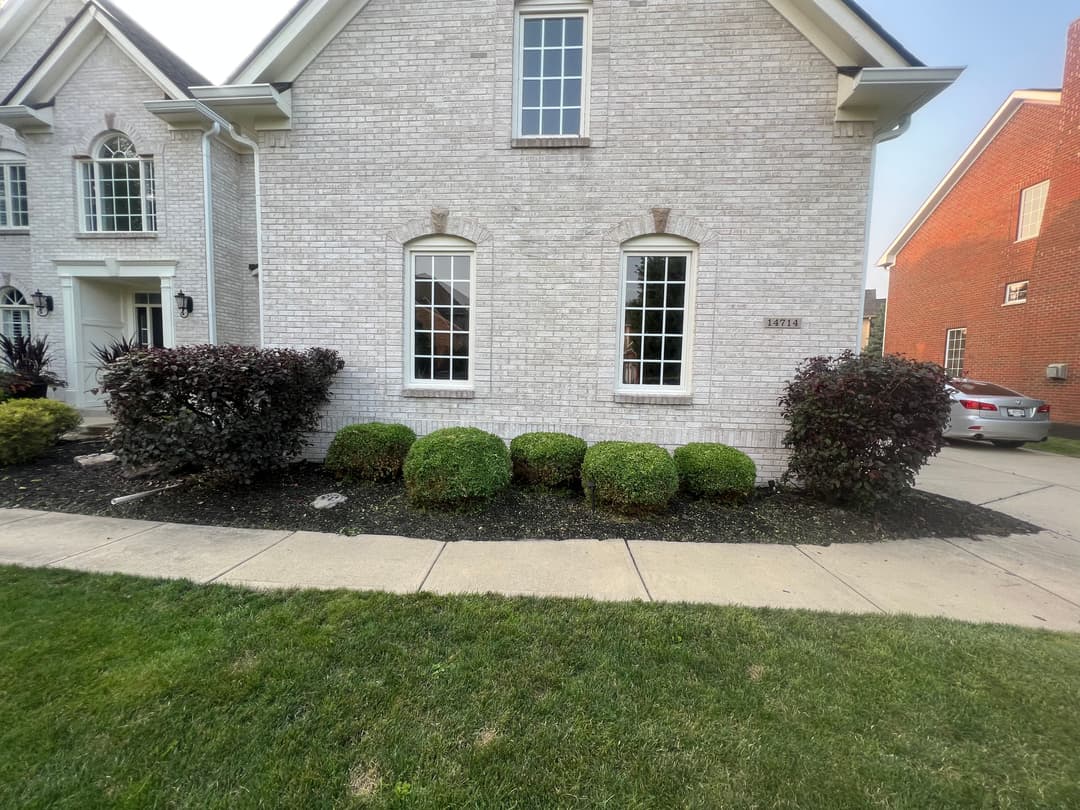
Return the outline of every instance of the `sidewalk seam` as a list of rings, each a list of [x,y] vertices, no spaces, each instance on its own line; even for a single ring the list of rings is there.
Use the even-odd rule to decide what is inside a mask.
[[[801,545],[797,544],[794,547],[808,559],[812,563],[869,603],[882,614],[889,615],[887,611],[875,602],[868,596],[860,591],[837,574],[826,567],[819,561],[815,559],[804,550]]]
[[[975,505],[983,506],[1008,500],[1048,489],[1058,485],[1052,484],[1046,484],[1046,485],[1029,490],[997,498],[995,498],[985,502],[979,502]]]
[[[219,573],[213,577],[205,581],[204,584],[210,584],[244,564],[252,560],[290,538],[296,535],[297,531],[295,530],[288,533],[283,537],[252,555]]]
[[[970,549],[958,545],[953,541],[946,538],[945,542],[957,549],[967,553],[979,560],[1023,581],[1075,607],[1080,608],[1080,603],[1075,602],[1024,576],[1012,570],[981,556]]]
[[[441,558],[442,553],[446,548],[449,541],[442,541],[442,543],[430,566],[429,566],[416,590],[416,593],[420,593],[427,581],[436,565]]]
[[[124,535],[92,547],[69,554],[43,564],[43,567],[49,567],[59,563],[100,549],[159,528],[167,524],[165,522],[161,522],[154,525],[129,534]]]
[[[38,514],[34,514],[28,515],[0,523],[0,526],[8,526],[16,523],[35,518],[39,518],[48,516],[55,513],[38,511]]]
[[[637,561],[627,541],[624,537],[623,542],[638,578],[641,583],[649,602],[654,602],[656,601],[652,595],[645,581]]]

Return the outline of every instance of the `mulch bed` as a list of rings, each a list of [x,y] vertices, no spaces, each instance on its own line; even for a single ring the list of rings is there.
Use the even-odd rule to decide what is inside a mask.
[[[678,498],[668,514],[647,519],[631,519],[592,509],[580,493],[540,491],[514,486],[483,510],[465,514],[424,511],[409,505],[401,483],[339,483],[318,464],[298,463],[279,473],[264,476],[251,485],[228,488],[195,479],[174,490],[128,504],[111,506],[111,498],[145,490],[170,481],[124,478],[117,464],[82,469],[73,457],[106,449],[101,441],[64,442],[34,463],[0,469],[0,506],[161,521],[267,529],[305,530],[355,534],[385,534],[444,540],[508,540],[534,538],[615,538],[697,542],[742,542],[830,544],[924,537],[998,536],[1038,532],[1036,526],[973,504],[915,491],[887,507],[868,512],[832,507],[795,493],[762,491],[747,503],[735,506]],[[346,503],[325,512],[309,506],[318,495],[337,491],[349,497]]]

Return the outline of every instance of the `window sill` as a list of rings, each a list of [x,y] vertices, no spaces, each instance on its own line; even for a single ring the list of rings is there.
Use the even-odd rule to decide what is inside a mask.
[[[404,387],[401,392],[402,396],[409,398],[436,398],[459,399],[471,399],[475,397],[475,389],[467,388],[419,387]]]
[[[159,232],[134,231],[125,232],[121,231],[118,232],[79,232],[75,234],[75,239],[111,239],[115,238],[122,239],[154,239],[158,238]]]
[[[613,398],[614,402],[624,404],[633,404],[686,406],[693,405],[693,394],[687,393],[638,393],[616,392]]]
[[[1025,300],[1020,301],[1004,302],[1001,306],[1005,307],[1022,305],[1027,303],[1028,302]]]
[[[30,231],[29,227],[0,227],[0,235],[28,235]]]
[[[591,146],[591,139],[587,137],[521,137],[511,139],[511,148],[582,148]]]

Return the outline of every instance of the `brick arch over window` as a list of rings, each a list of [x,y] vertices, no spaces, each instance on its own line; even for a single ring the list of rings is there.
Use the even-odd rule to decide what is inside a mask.
[[[483,244],[491,239],[491,233],[474,219],[455,216],[444,210],[435,209],[429,218],[409,221],[394,229],[390,234],[390,238],[403,245],[423,237],[444,235],[461,237],[477,245]]]
[[[160,155],[164,153],[165,142],[159,138],[152,137],[146,133],[135,123],[116,115],[106,114],[103,126],[96,126],[83,130],[72,142],[69,148],[73,157],[91,156],[105,140],[114,135],[122,135],[130,140],[140,155]]]
[[[706,245],[717,238],[717,234],[695,218],[672,212],[670,209],[656,208],[642,215],[624,220],[606,233],[606,238],[610,241],[621,244],[637,237],[660,235],[678,236],[701,245]]]

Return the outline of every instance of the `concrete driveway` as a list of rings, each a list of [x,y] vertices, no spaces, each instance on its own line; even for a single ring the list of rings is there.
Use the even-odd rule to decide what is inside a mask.
[[[976,442],[955,442],[944,449],[922,472],[916,485],[923,490],[978,504],[1030,522],[1063,536],[1080,542],[1080,459],[1023,449],[1007,450]]]

